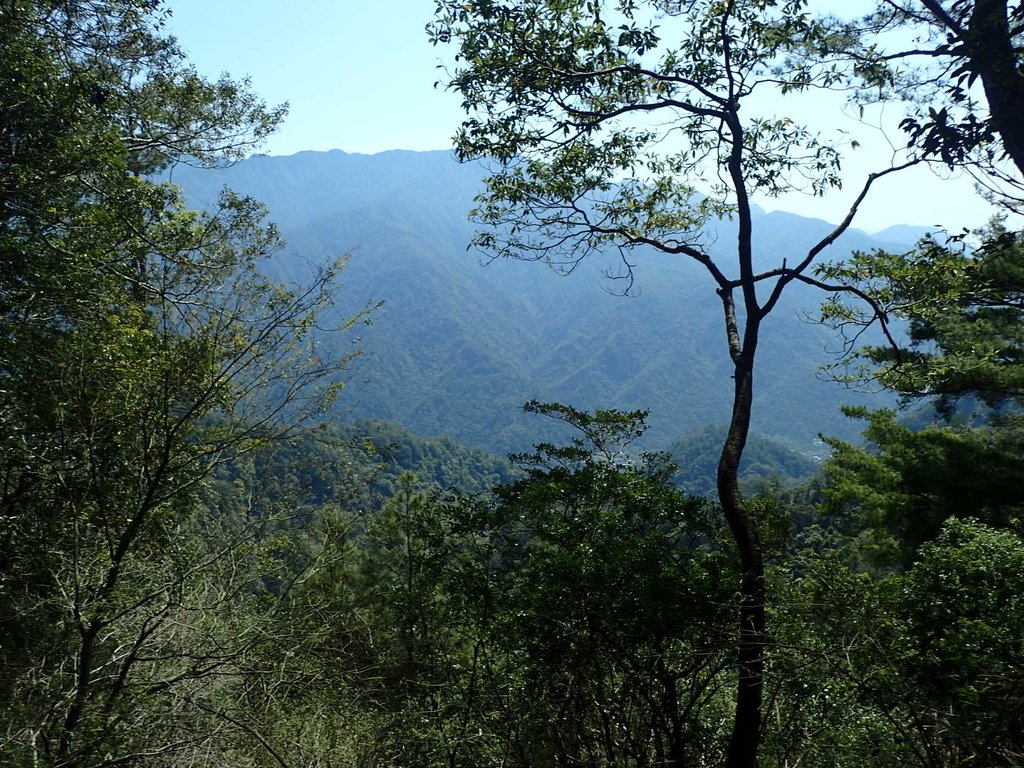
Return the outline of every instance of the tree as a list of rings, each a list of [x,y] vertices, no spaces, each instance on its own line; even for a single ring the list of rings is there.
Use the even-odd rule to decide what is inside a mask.
[[[831,50],[842,58],[851,57],[857,64],[855,70],[865,88],[858,99],[901,98],[914,107],[901,124],[912,145],[926,157],[937,158],[950,167],[967,168],[985,185],[996,179],[1020,191],[1020,179],[1024,172],[1024,127],[1017,107],[1024,98],[1024,77],[1021,72],[1024,10],[1003,0],[880,0],[872,12],[857,20],[831,23],[835,33],[816,54]],[[908,28],[914,31],[913,45],[908,46],[906,35],[898,33]],[[1003,159],[1009,160],[1016,170],[1007,170]]]
[[[439,0],[430,33],[435,43],[458,43],[457,66],[448,79],[469,114],[455,141],[460,160],[493,160],[493,172],[474,214],[486,227],[475,243],[493,256],[541,260],[569,272],[590,253],[617,249],[627,287],[633,277],[633,252],[690,258],[704,266],[722,302],[726,342],[733,369],[734,402],[717,472],[717,494],[737,548],[741,568],[735,719],[727,765],[754,766],[760,739],[764,666],[766,589],[758,520],[747,510],[736,478],[746,440],[754,397],[754,368],[761,327],[791,282],[823,285],[807,273],[813,261],[845,231],[874,181],[904,166],[887,167],[868,177],[844,220],[793,264],[783,261],[764,270],[754,263],[752,195],[774,196],[797,188],[820,196],[839,187],[840,154],[833,145],[785,117],[748,115],[753,98],[767,92],[777,95],[832,86],[847,76],[817,59],[789,55],[827,45],[832,31],[808,13],[802,0],[651,3],[554,0],[456,2]],[[711,257],[709,232],[718,216],[732,216],[738,230],[733,263]]]
[[[0,754],[11,763],[77,766],[168,760],[214,734],[198,725],[216,721],[217,676],[231,669],[247,643],[233,602],[242,591],[256,589],[257,520],[220,518],[198,502],[196,490],[220,462],[281,435],[332,400],[344,360],[320,360],[307,335],[318,312],[328,301],[338,265],[327,265],[306,287],[274,285],[259,273],[259,262],[280,245],[255,202],[226,193],[209,215],[186,211],[176,189],[145,176],[176,162],[216,163],[239,157],[276,125],[284,110],[269,110],[243,85],[226,78],[211,84],[190,69],[172,39],[162,35],[160,5],[149,0],[117,0],[105,3],[10,0],[0,4],[0,380],[0,615],[2,715]]]
[[[823,51],[857,60],[862,81],[857,99],[899,97],[918,110],[901,123],[914,147],[926,158],[938,158],[950,168],[966,168],[984,185],[987,177],[1019,189],[1024,172],[1024,125],[1016,106],[1024,96],[1024,10],[1003,0],[884,0],[867,16],[849,23],[832,22],[834,34]],[[948,400],[971,392],[988,402],[1013,400],[1019,341],[1016,328],[1020,289],[1020,235],[1006,228],[1005,220],[975,234],[981,246],[966,249],[962,235],[943,242],[928,237],[911,254],[860,254],[849,264],[828,267],[825,276],[854,283],[879,302],[869,316],[894,316],[910,324],[910,349],[867,349],[863,356],[886,368],[879,376],[882,383],[908,396],[939,395]],[[905,37],[887,33],[908,27],[916,31],[915,47],[907,48]],[[848,322],[864,320],[833,304],[833,318]],[[996,190],[995,197],[1012,209],[1021,201]]]
[[[1024,542],[1017,531],[991,529],[975,520],[948,521],[935,541],[922,548],[919,559],[903,580],[902,608],[909,621],[902,675],[915,691],[915,701],[924,723],[924,741],[937,766],[954,764],[1019,765],[1024,747],[1018,724],[1024,701],[1024,651],[1019,640],[1024,620],[1024,604],[1021,600],[1021,576],[1024,565]]]
[[[1020,490],[1024,472],[1024,453],[1019,429],[947,425],[916,429],[896,421],[896,412],[856,410],[848,414],[868,421],[864,434],[870,448],[866,449],[828,438],[834,453],[823,466],[825,509],[855,531],[868,536],[881,534],[895,544],[884,548],[881,560],[873,564],[890,568],[895,549],[896,564],[910,565],[921,545],[934,539],[948,518],[976,518],[995,528],[1007,528],[1019,523],[1024,505]]]
[[[577,430],[568,444],[541,443],[533,452],[515,457],[525,476],[495,489],[494,497],[456,511],[480,571],[467,593],[479,671],[479,691],[488,738],[505,763],[524,767],[571,764],[635,766],[651,765],[680,766],[721,754],[729,733],[721,722],[723,678],[729,678],[730,654],[721,647],[721,634],[729,631],[732,566],[704,501],[687,497],[669,482],[675,468],[661,455],[633,455],[629,446],[644,430],[646,413],[603,410],[587,413],[565,405],[530,402],[524,409],[563,421]]]
[[[973,397],[992,409],[1019,405],[1022,392],[1021,350],[1024,345],[1021,328],[1024,259],[1020,234],[996,226],[983,233],[983,242],[974,251],[956,242],[941,243],[933,238],[924,239],[914,250],[904,254],[884,253],[856,254],[845,263],[829,265],[820,271],[826,279],[854,284],[876,302],[870,310],[844,304],[837,296],[825,309],[826,320],[856,334],[876,320],[878,309],[889,319],[906,324],[907,331],[904,343],[854,349],[844,365],[861,360],[846,376],[854,380],[873,380],[901,394],[907,402],[937,397],[941,411],[951,414],[960,400]]]
[[[385,725],[375,735],[374,750],[384,761],[422,765],[453,765],[467,744],[467,724],[472,706],[463,701],[468,684],[464,670],[470,654],[458,594],[466,585],[453,579],[452,573],[461,540],[454,532],[448,503],[417,489],[417,477],[406,471],[399,479],[397,492],[368,523],[360,542],[359,582],[356,588],[366,613],[365,623],[377,634],[377,681],[374,692],[375,706],[385,713]]]
[[[804,765],[825,768],[871,765],[879,768],[926,764],[909,692],[913,685],[898,673],[905,625],[893,581],[875,577],[848,561],[851,553],[840,546],[833,532],[809,528],[799,543],[804,546],[794,551],[769,574],[778,595],[772,607],[772,627],[778,645],[770,660],[768,696],[771,731],[766,735],[765,756],[771,765]]]
[[[940,239],[927,237],[908,253],[857,253],[845,262],[819,267],[822,279],[854,286],[873,300],[870,307],[848,303],[836,295],[824,308],[824,318],[845,332],[851,351],[835,370],[846,381],[875,383],[900,394],[904,405],[918,405],[917,428],[898,423],[893,412],[851,413],[867,420],[868,452],[837,440],[829,441],[835,452],[824,468],[830,484],[826,491],[831,511],[853,516],[857,523],[896,538],[899,563],[908,564],[919,546],[934,537],[947,517],[976,517],[991,525],[1006,526],[1018,517],[1022,502],[1019,479],[1022,457],[1020,430],[1022,324],[1022,235],[995,223],[977,234],[981,244],[971,249],[965,236]],[[880,320],[906,327],[906,333],[883,344],[855,348],[864,330]],[[925,403],[933,405],[944,425],[919,428]]]
[[[933,540],[919,548],[916,561],[902,572],[874,577],[855,565],[838,549],[823,553],[801,552],[786,562],[778,575],[786,595],[777,624],[784,652],[772,661],[781,666],[774,676],[783,726],[777,736],[791,761],[812,765],[914,765],[926,768],[975,765],[1016,766],[1021,759],[1020,716],[1024,662],[1020,640],[1022,613],[1020,594],[1022,543],[1019,531],[995,529],[975,520],[947,520]]]

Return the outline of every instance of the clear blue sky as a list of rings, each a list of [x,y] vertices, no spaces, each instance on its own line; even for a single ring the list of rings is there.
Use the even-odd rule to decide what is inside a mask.
[[[461,118],[458,97],[433,85],[443,75],[436,67],[444,50],[431,47],[423,30],[435,6],[428,0],[167,0],[172,13],[169,27],[201,72],[214,76],[225,70],[236,77],[251,76],[254,88],[269,103],[290,103],[290,117],[264,149],[271,154],[291,154],[299,151],[337,149],[359,153],[374,153],[391,149],[447,149]]]
[[[169,27],[200,71],[213,77],[225,71],[236,77],[251,76],[254,89],[270,103],[289,102],[291,111],[284,125],[262,150],[270,154],[285,155],[305,150],[339,150],[370,154],[391,149],[447,149],[462,116],[457,96],[433,85],[444,76],[436,67],[451,51],[430,46],[423,29],[435,9],[430,0],[167,0],[172,13]],[[941,181],[924,169],[880,184],[854,225],[872,232],[894,224],[977,226],[985,222],[990,211],[976,196],[968,179]],[[863,176],[886,157],[886,143],[881,136],[848,121],[842,126],[863,145],[847,162],[851,174],[846,189],[822,199],[799,196],[759,202],[768,209],[777,208],[832,221],[841,218]],[[786,109],[806,110],[809,117],[821,112],[822,100],[816,97],[803,107],[787,105]],[[838,102],[827,111],[838,116]]]

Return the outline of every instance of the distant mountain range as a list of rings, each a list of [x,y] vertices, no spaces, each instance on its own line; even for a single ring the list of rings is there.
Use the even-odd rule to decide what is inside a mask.
[[[500,260],[481,266],[481,255],[466,250],[475,228],[465,218],[481,185],[480,167],[457,164],[447,152],[390,152],[369,156],[334,151],[281,157],[258,156],[221,171],[176,170],[172,177],[198,206],[210,202],[224,185],[265,202],[288,243],[270,267],[283,279],[301,279],[312,264],[350,251],[352,258],[342,277],[337,311],[344,317],[371,300],[384,300],[384,308],[362,335],[365,355],[354,370],[342,402],[349,416],[390,419],[422,435],[446,435],[496,453],[524,450],[550,428],[521,413],[518,406],[530,399],[564,402],[579,407],[650,408],[649,447],[664,447],[683,434],[727,419],[731,393],[720,301],[703,269],[681,257],[639,254],[634,298],[613,295],[596,262],[565,278],[539,264]],[[807,286],[792,286],[765,326],[759,354],[754,430],[809,452],[818,432],[849,437],[858,428],[838,414],[838,405],[865,403],[865,396],[818,378],[818,366],[833,359],[838,344],[831,332],[807,320],[825,297]],[[832,228],[827,222],[786,213],[761,211],[755,220],[757,257],[773,264],[798,254]],[[910,246],[925,229],[902,227],[887,230],[881,240],[855,229],[844,235],[828,256],[836,260],[853,250]],[[722,221],[713,235],[716,249],[724,259],[735,236],[732,223]]]

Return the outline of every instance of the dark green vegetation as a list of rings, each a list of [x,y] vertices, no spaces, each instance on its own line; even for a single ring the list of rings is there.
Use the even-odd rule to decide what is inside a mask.
[[[667,451],[678,468],[673,481],[692,495],[711,496],[715,493],[716,475],[716,454],[723,430],[723,425],[710,425],[684,436],[670,445]],[[777,441],[752,434],[747,444],[740,467],[740,475],[748,482],[766,481],[775,478],[800,481],[809,479],[818,469],[820,460],[827,452],[827,448],[821,444],[817,457],[798,452]]]
[[[814,83],[835,62],[846,86],[887,97],[931,77],[930,99],[950,98],[950,111],[917,110],[905,128],[920,154],[1017,179],[1006,164],[988,168],[1014,127],[954,97],[971,77],[1007,89],[975,38],[999,40],[1001,18],[1017,41],[1021,12],[993,2],[904,5],[888,2],[855,27],[799,13],[800,2],[665,3],[667,18],[696,13],[687,62],[667,57],[660,79],[635,66],[661,43],[642,17],[609,28],[599,2],[438,3],[437,38],[463,37],[479,50],[458,77],[494,124],[468,124],[462,150],[472,155],[493,129],[511,160],[519,136],[516,109],[588,104],[581,131],[624,100],[679,99],[696,84],[721,132],[683,121],[732,172],[732,199],[695,198],[676,184],[671,158],[661,182],[591,188],[617,230],[590,234],[634,238],[648,225],[662,238],[635,251],[637,299],[580,297],[565,286],[597,280],[536,279],[530,265],[497,262],[474,284],[446,253],[471,231],[459,213],[481,174],[435,155],[253,157],[225,173],[244,191],[265,192],[292,239],[286,250],[252,198],[218,191],[224,176],[185,169],[238,160],[281,118],[239,83],[199,79],[161,31],[159,2],[0,0],[0,764],[52,768],[135,766],[456,766],[658,768],[689,766],[1019,766],[1024,764],[1024,482],[1020,417],[1021,239],[1006,223],[979,234],[979,248],[928,238],[907,253],[866,252],[810,272],[786,260],[830,238],[828,225],[762,213],[742,200],[747,185],[781,184],[794,140],[832,157],[815,139],[781,124],[748,124],[714,90],[736,76],[784,54]],[[857,407],[868,447],[829,437],[832,455],[822,464],[747,432],[755,345],[762,429],[799,440],[831,423],[791,374],[817,359],[814,327],[783,322],[806,298],[798,283],[842,288],[824,314],[847,331],[881,322],[909,333],[862,337],[851,376],[870,378],[917,406],[912,419]],[[564,166],[506,164],[480,205],[485,220],[535,195],[572,194],[583,145],[565,142]],[[341,381],[370,378],[356,412],[401,415],[428,432],[456,432],[484,445],[538,444],[506,463],[447,437],[423,439],[379,419],[334,423]],[[871,36],[909,24],[939,33],[935,58],[953,60],[953,71],[907,69]],[[724,458],[716,428],[694,429],[664,454],[645,452],[646,405],[676,409],[659,423],[663,436],[719,419],[723,390],[738,386]],[[365,318],[363,296],[389,300],[365,336],[378,360],[364,367],[343,331]],[[339,207],[316,209],[281,179],[321,176],[330,161],[339,170],[318,195]],[[688,269],[666,257],[674,246],[719,282],[709,301]],[[620,136],[588,159],[628,159],[648,138]],[[489,78],[511,74],[504,110],[488,111]],[[530,400],[521,419],[510,416],[512,400],[555,393],[575,406]],[[207,213],[190,212],[179,188],[151,179],[184,179]],[[688,341],[673,306],[686,303],[699,330]],[[335,256],[343,239],[357,254],[340,277]],[[716,272],[738,242],[739,278]],[[709,306],[726,310],[724,329],[706,320]],[[846,228],[845,248],[873,245]],[[671,393],[646,364],[676,377]],[[423,298],[448,307],[427,315]]]

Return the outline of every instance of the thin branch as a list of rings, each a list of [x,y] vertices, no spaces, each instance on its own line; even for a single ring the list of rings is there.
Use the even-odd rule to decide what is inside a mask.
[[[850,227],[861,205],[875,181],[888,175],[909,168],[923,161],[919,158],[914,158],[904,163],[878,172],[869,174],[860,192],[852,204],[843,220],[827,235],[815,244],[799,264],[779,279],[761,311],[761,317],[766,316],[776,305],[786,285],[794,279],[801,276],[819,254],[825,249],[833,244]]]
[[[650,112],[668,108],[675,108],[694,115],[719,119],[725,119],[727,112],[706,107],[699,107],[689,102],[666,98],[658,102],[648,102],[637,104],[629,104],[608,112],[596,112],[576,108],[557,100],[560,106],[571,114],[583,117],[594,116],[594,120],[586,125],[591,127],[597,126],[604,122],[632,112]]]
[[[279,752],[270,744],[268,740],[253,727],[245,722],[238,720],[228,715],[222,711],[218,711],[204,705],[197,701],[191,701],[197,708],[225,721],[243,731],[254,738],[267,752],[277,763],[282,768],[291,768],[289,764]]]
[[[921,4],[933,14],[937,20],[962,39],[965,34],[964,28],[945,10],[941,4],[935,0],[920,0]]]
[[[849,293],[858,297],[872,308],[874,318],[878,320],[883,333],[892,348],[898,353],[901,348],[889,330],[888,316],[884,308],[879,302],[864,291],[851,285],[839,285],[829,284],[804,274],[794,274],[793,279],[832,293]]]
[[[694,80],[676,75],[669,75],[657,72],[633,65],[621,65],[602,70],[584,71],[566,71],[553,68],[548,68],[557,74],[574,79],[586,79],[619,74],[638,75],[660,82],[671,83],[693,89],[706,98],[719,104],[724,108],[728,106],[730,100],[723,97],[710,90],[705,86]]]

